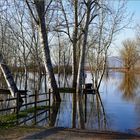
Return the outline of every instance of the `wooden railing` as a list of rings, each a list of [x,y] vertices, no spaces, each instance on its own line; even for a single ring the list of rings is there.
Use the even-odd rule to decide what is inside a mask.
[[[11,106],[7,106],[6,108],[1,108],[0,110],[0,117],[6,117],[12,115],[14,115],[14,119],[10,121],[4,122],[4,123],[0,121],[1,124],[0,125],[5,123],[6,126],[7,124],[12,122],[11,126],[12,125],[18,125],[25,124],[31,120],[34,120],[34,123],[32,124],[36,124],[46,119],[50,120],[49,119],[50,115],[50,100],[51,92],[50,89],[48,93],[42,93],[38,94],[35,90],[34,94],[29,95],[27,94],[22,94],[22,96],[21,96],[24,101],[22,105],[20,104],[19,100],[19,96],[15,97],[17,98],[12,98],[12,97],[5,99],[7,100],[0,99],[0,106],[3,103],[7,102],[11,102],[15,103]],[[44,113],[46,113],[45,117],[41,118],[40,116]],[[8,115],[5,115],[8,112],[8,111],[13,113],[9,113]],[[3,113],[4,115],[1,115]],[[19,95],[18,93],[17,95]]]

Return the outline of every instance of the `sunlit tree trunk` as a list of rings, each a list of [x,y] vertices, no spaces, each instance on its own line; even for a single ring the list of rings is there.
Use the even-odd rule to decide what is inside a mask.
[[[49,126],[54,127],[57,120],[57,115],[60,108],[60,102],[55,103],[57,102],[53,102],[52,107],[50,114],[50,119]]]
[[[48,35],[46,27],[45,14],[47,12],[45,8],[45,0],[34,0],[35,7],[37,12],[38,18],[39,19],[35,19],[35,15],[34,17],[31,7],[29,5],[28,1],[26,0],[26,2],[31,12],[31,13],[35,20],[37,24],[38,28],[39,35],[40,39],[40,43],[42,50],[43,54],[43,58],[45,69],[49,76],[51,87],[53,91],[53,96],[55,101],[61,101],[58,88],[57,85],[53,71],[53,68],[50,56],[50,52],[48,42]]]
[[[79,120],[80,128],[84,128],[85,127],[84,122],[84,116],[82,104],[82,95],[81,97],[82,89],[82,84],[84,72],[85,59],[86,55],[85,56],[87,42],[88,32],[89,25],[90,15],[91,9],[90,9],[91,7],[90,2],[92,1],[88,0],[87,10],[87,14],[85,27],[83,37],[83,43],[81,47],[81,51],[79,65],[78,71],[77,82],[77,87],[76,89],[78,105],[77,104],[78,108],[78,112]]]
[[[54,95],[54,99],[57,101],[60,101],[60,98],[56,82],[53,71],[53,68],[50,57],[50,53],[48,44],[47,35],[45,21],[45,17],[41,22],[39,26],[38,24],[40,38],[42,50],[43,50],[43,59],[45,66],[45,68],[49,75],[50,79],[51,86],[53,90],[55,97]]]
[[[78,30],[78,0],[74,0],[74,11],[75,9],[74,14],[74,16],[75,20],[74,18],[75,22],[74,26],[73,41],[72,40],[73,47],[72,45],[73,49],[73,59],[72,63],[73,61],[72,68],[73,82],[73,88],[77,89],[76,88],[77,82],[77,73],[78,69],[77,64],[77,59],[76,55],[77,51],[77,44],[78,38],[77,40]]]

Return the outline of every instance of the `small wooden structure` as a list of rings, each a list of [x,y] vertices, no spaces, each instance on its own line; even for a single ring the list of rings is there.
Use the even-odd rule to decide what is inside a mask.
[[[85,94],[95,94],[95,92],[96,94],[95,89],[93,89],[93,84],[91,83],[86,83],[84,87],[83,92]]]

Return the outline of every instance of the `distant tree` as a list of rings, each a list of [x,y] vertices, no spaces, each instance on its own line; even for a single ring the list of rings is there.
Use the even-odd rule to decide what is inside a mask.
[[[139,56],[138,50],[137,49],[137,45],[135,41],[131,40],[127,39],[129,40],[125,40],[123,43],[123,47],[120,51],[120,56],[123,62],[124,67],[128,69],[129,70],[133,68],[134,68],[135,65],[138,60]]]

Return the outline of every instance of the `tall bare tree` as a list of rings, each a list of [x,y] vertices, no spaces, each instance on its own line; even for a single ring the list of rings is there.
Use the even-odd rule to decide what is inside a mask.
[[[132,15],[130,15],[128,16],[125,10],[126,10],[126,4],[128,4],[124,1],[120,1],[116,2],[112,1],[111,2],[102,0],[101,2],[100,0],[100,4],[102,7],[98,12],[98,17],[96,21],[96,26],[89,28],[91,29],[89,34],[90,34],[90,38],[88,41],[88,55],[91,73],[92,73],[92,77],[94,85],[95,90],[99,90],[104,74],[107,69],[106,70],[107,66],[108,51],[111,46],[112,42],[113,44],[114,39],[119,32],[128,27],[129,24],[132,17]],[[92,30],[93,27],[94,30]],[[128,18],[123,18],[126,17]]]
[[[32,5],[31,4],[28,0],[26,0],[27,5],[37,25],[40,38],[40,44],[42,49],[43,55],[43,59],[46,71],[48,74],[50,79],[51,87],[54,93],[53,96],[55,101],[61,101],[58,88],[57,85],[53,71],[53,68],[50,55],[50,52],[48,40],[48,29],[46,27],[46,21],[45,14],[49,12],[49,8],[52,2],[52,0],[46,2],[49,2],[47,3],[47,7],[46,8],[46,4],[45,0],[35,0],[33,1],[34,5]],[[35,13],[37,13],[37,18],[35,14]],[[35,7],[33,8],[32,6],[33,6]]]
[[[86,0],[88,1],[84,1],[84,3],[86,6],[86,15],[85,24],[83,30],[83,39],[82,44],[80,49],[81,49],[79,64],[78,71],[77,80],[77,84],[76,91],[77,95],[78,105],[77,105],[79,109],[78,110],[79,117],[79,121],[81,126],[79,127],[83,128],[85,127],[83,122],[84,118],[83,120],[82,103],[82,93],[81,95],[82,91],[82,87],[84,75],[85,74],[84,71],[86,55],[87,47],[88,34],[89,26],[93,19],[95,19],[97,15],[98,7],[99,9],[98,4],[98,0]]]
[[[1,11],[0,22],[0,45],[1,43],[0,48],[0,68],[7,84],[7,86],[10,91],[12,97],[16,97],[19,96],[19,100],[21,104],[23,101],[20,94],[18,89],[16,85],[12,74],[10,69],[8,65],[11,63],[12,63],[13,57],[12,59],[13,53],[13,49],[12,49],[14,45],[12,40],[11,39],[11,35],[12,35],[9,29],[8,24],[8,17],[7,10],[3,10]],[[3,7],[7,8],[7,2],[2,1],[2,3],[0,3],[0,4],[4,4],[5,5],[0,6],[0,10],[4,8]]]

